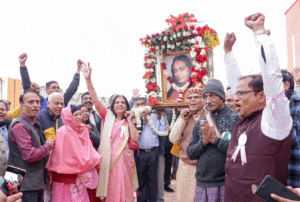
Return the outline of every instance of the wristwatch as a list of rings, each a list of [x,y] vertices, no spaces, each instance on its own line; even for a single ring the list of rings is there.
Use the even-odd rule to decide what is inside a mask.
[[[255,36],[263,34],[267,34],[269,36],[271,34],[270,30],[260,29],[262,30],[259,30],[255,32],[254,33]]]

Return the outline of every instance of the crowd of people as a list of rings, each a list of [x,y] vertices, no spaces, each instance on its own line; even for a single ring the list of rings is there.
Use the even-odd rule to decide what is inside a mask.
[[[110,97],[110,106],[106,107],[98,98],[92,80],[92,68],[78,59],[76,72],[66,92],[62,96],[58,81],[50,81],[46,83],[47,98],[39,95],[39,85],[31,81],[26,65],[27,57],[26,53],[19,56],[21,78],[24,91],[19,100],[20,106],[10,111],[8,101],[0,99],[0,181],[5,174],[5,169],[9,165],[24,169],[27,173],[19,193],[11,194],[2,186],[0,193],[0,201],[51,202],[103,201],[108,202],[147,202],[163,201],[164,191],[175,192],[170,186],[172,162],[174,158],[171,153],[172,145],[179,145],[180,154],[176,178],[176,202],[200,201],[228,202],[247,201],[265,201],[253,193],[252,185],[259,185],[268,174],[299,195],[295,188],[300,187],[300,93],[296,90],[300,83],[300,69],[296,68],[292,73],[280,69],[274,46],[264,26],[265,18],[264,14],[256,13],[245,18],[245,25],[253,31],[262,74],[243,76],[235,59],[232,50],[236,40],[234,32],[226,35],[224,42],[226,73],[229,87],[225,90],[222,82],[216,79],[210,79],[204,87],[189,87],[186,99],[188,107],[177,111],[158,109],[152,111],[146,110],[140,115],[142,128],[137,129],[133,107],[142,108],[148,105],[147,98],[140,96],[138,91],[134,90],[130,103],[125,96],[115,94]],[[81,95],[81,105],[70,105],[69,101],[76,92],[80,81],[80,71],[86,82],[88,91]],[[175,124],[167,136],[158,135],[153,129],[152,125],[160,132],[167,132],[173,117],[177,117]],[[286,202],[292,201],[273,194],[274,200]]]

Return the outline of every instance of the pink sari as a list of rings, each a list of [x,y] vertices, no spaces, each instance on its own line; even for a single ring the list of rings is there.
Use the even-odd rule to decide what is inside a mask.
[[[120,156],[118,160],[117,160],[115,164],[112,168],[109,175],[109,180],[108,185],[107,196],[105,200],[107,202],[117,202],[124,201],[129,202],[134,201],[134,192],[132,184],[133,174],[135,167],[135,163],[133,151],[128,148],[128,145],[125,146],[125,148],[121,154],[119,150],[124,141],[125,136],[122,132],[121,126],[127,126],[126,120],[122,120],[114,123],[111,136],[111,148],[112,152],[111,157],[111,166],[119,154]]]

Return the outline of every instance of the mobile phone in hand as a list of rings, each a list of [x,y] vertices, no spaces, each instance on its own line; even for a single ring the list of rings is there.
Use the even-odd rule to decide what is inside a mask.
[[[27,173],[26,170],[17,167],[11,166],[9,165],[6,170],[4,177],[4,181],[2,185],[2,187],[6,190],[8,194],[7,195],[9,196],[19,192],[20,191]]]
[[[299,196],[295,193],[279,182],[273,178],[271,176],[267,175],[259,186],[253,193],[259,196],[265,200],[269,202],[276,202],[276,200],[271,197],[271,193],[276,194],[276,195],[287,199],[299,201],[300,200],[300,196]]]

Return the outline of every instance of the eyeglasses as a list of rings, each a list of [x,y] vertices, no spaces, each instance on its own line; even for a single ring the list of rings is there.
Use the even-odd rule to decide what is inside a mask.
[[[262,92],[260,91],[237,91],[236,94],[236,96],[240,96],[239,97],[251,92]]]
[[[187,101],[188,100],[196,99],[196,100],[201,98],[201,96],[191,96],[187,97]]]

